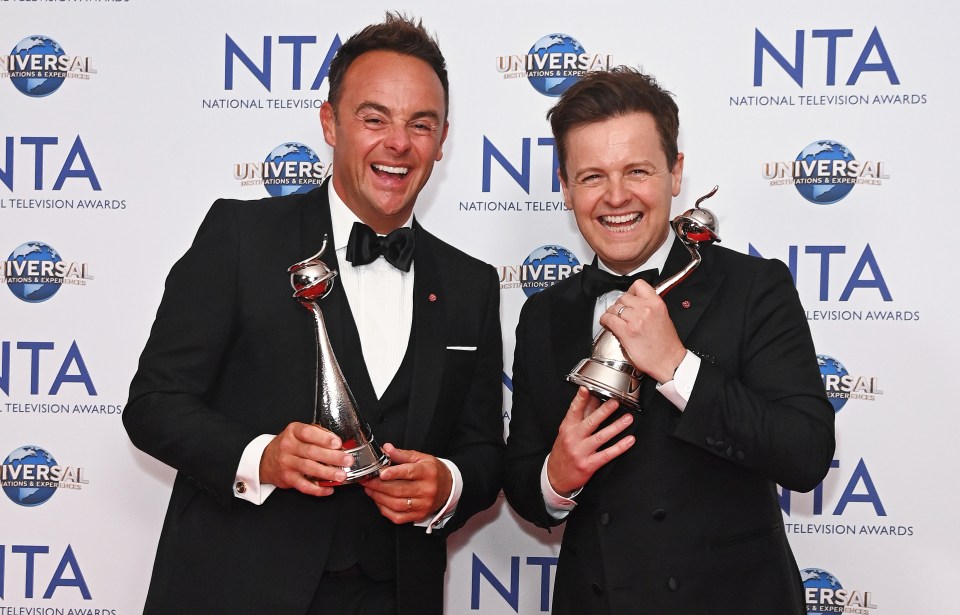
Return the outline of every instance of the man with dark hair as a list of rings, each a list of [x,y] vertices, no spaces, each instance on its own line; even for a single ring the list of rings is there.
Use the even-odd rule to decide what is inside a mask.
[[[219,199],[209,211],[192,246],[173,268],[124,411],[124,424],[134,445],[178,470],[158,548],[145,612],[160,614],[441,614],[447,535],[495,501],[500,485],[502,441],[499,293],[496,271],[426,233],[413,216],[415,202],[441,155],[448,128],[446,67],[438,46],[418,22],[389,14],[384,23],[373,25],[346,41],[331,64],[331,95],[319,113],[326,142],[333,148],[333,177],[309,193],[248,202]],[[320,303],[332,347],[363,419],[392,462],[375,477],[339,487],[353,461],[340,437],[313,424],[318,362],[313,318],[292,297],[288,267],[315,253],[329,240],[323,259],[338,274],[332,291]]]
[[[834,450],[834,414],[822,386],[809,329],[788,269],[781,262],[753,258],[713,245],[701,247],[702,264],[663,298],[653,290],[657,280],[673,276],[691,261],[688,252],[670,232],[670,202],[680,193],[684,156],[677,149],[678,111],[674,99],[649,76],[622,66],[611,71],[590,73],[564,93],[549,115],[558,149],[560,178],[566,202],[597,259],[583,271],[530,298],[522,309],[516,335],[513,406],[507,449],[505,491],[510,504],[526,519],[546,529],[567,521],[554,583],[554,614],[800,614],[805,612],[802,583],[783,528],[776,484],[801,492],[814,488],[828,471]],[[616,336],[630,362],[642,372],[639,412],[600,399],[564,380],[572,368],[591,353],[591,341],[603,326]]]

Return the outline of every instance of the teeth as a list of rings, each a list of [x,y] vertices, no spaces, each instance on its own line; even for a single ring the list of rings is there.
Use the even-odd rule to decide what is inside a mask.
[[[609,231],[623,233],[631,231],[637,227],[643,216],[639,211],[634,213],[619,215],[601,216],[600,220],[604,227]]]
[[[608,223],[612,223],[616,224],[629,222],[640,217],[640,213],[636,212],[638,213],[633,213],[614,216],[603,216],[602,218],[604,222]]]
[[[373,168],[380,171],[389,173],[394,174],[405,175],[409,172],[409,168],[399,167],[394,167],[378,164],[372,164]]]

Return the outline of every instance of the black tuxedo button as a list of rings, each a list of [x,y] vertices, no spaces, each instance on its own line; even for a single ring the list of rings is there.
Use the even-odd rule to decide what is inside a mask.
[[[599,515],[599,522],[602,526],[606,526],[608,525],[610,520],[610,516],[608,512],[604,512]]]
[[[741,460],[742,461],[744,459],[745,455],[742,451],[736,451],[735,455],[734,455],[737,460]]]
[[[714,446],[715,442],[715,440],[711,437],[707,436],[706,441],[707,445],[712,446]]]
[[[731,446],[729,448],[728,446],[725,452],[728,457],[732,456],[734,452],[734,448]]]
[[[595,582],[594,582],[591,587],[592,590],[595,595],[599,596],[603,594],[603,589],[599,583]]]
[[[663,521],[666,516],[666,512],[663,508],[658,508],[653,511],[651,517],[656,521]]]
[[[675,578],[674,577],[670,577],[667,582],[668,588],[672,591],[677,591],[679,587],[679,581]]]

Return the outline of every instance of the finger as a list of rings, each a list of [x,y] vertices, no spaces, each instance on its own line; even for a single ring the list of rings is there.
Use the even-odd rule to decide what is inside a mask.
[[[299,424],[294,430],[294,434],[300,441],[317,446],[330,449],[340,449],[342,446],[342,441],[336,434],[315,424]]]
[[[630,449],[636,443],[636,438],[632,435],[627,435],[610,446],[591,455],[589,461],[594,472]]]
[[[574,421],[582,421],[586,412],[591,411],[590,404],[592,396],[587,388],[580,386],[569,406],[566,417]]]
[[[598,431],[591,436],[593,450],[597,450],[621,433],[633,423],[633,417],[631,413],[626,413],[609,425]]]
[[[614,399],[608,399],[598,406],[584,418],[580,426],[584,436],[591,434],[608,418],[619,408],[619,402]],[[631,416],[627,414],[624,416]]]

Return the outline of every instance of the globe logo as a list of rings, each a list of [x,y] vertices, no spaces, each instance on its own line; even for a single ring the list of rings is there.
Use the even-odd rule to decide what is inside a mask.
[[[40,276],[27,273],[32,269],[39,272],[40,268],[31,267],[30,263],[36,261],[54,264],[59,263],[62,259],[56,250],[45,243],[33,241],[22,244],[13,251],[4,265],[7,286],[18,299],[30,303],[38,303],[48,300],[60,289],[61,285],[58,278]]]
[[[536,249],[524,260],[522,268],[523,272],[521,286],[526,296],[529,297],[551,286],[557,282],[577,272],[581,268],[578,259],[566,248],[556,245],[545,245]]]
[[[316,173],[315,169],[320,168],[320,160],[314,150],[304,144],[296,142],[286,142],[273,149],[264,160],[262,179],[264,185],[271,196],[280,196],[292,194],[300,194],[308,192],[321,183],[326,175],[322,173]]]
[[[529,82],[537,91],[546,96],[559,97],[577,81],[582,71],[577,69],[568,68],[550,69],[551,64],[549,60],[551,56],[558,55],[561,60],[559,66],[564,66],[562,59],[565,53],[577,56],[586,53],[579,41],[568,35],[560,33],[555,33],[544,36],[535,43],[528,52],[530,56],[538,56],[539,60],[530,67]]]
[[[23,71],[30,76],[13,76],[17,71],[13,73],[10,80],[19,92],[31,97],[43,97],[51,94],[60,88],[64,81],[66,72],[57,70],[45,70],[43,71]],[[33,35],[23,39],[11,50],[11,55],[23,58],[34,55],[49,56],[63,56],[64,52],[59,43],[49,37],[41,35]]]
[[[1,483],[4,492],[9,499],[20,506],[31,507],[38,506],[48,501],[55,493],[58,485],[56,481],[39,479],[38,476],[49,476],[49,470],[57,465],[55,459],[45,450],[36,446],[23,446],[10,453],[3,462]]]
[[[817,359],[820,372],[823,379],[827,396],[835,412],[839,412],[849,399],[850,395],[849,391],[843,391],[840,385],[842,379],[850,374],[848,370],[836,359],[827,355],[818,354]]]
[[[836,203],[848,195],[855,184],[856,178],[849,177],[846,173],[834,173],[834,161],[843,161],[842,168],[846,168],[847,164],[855,159],[849,148],[838,142],[829,140],[820,140],[812,143],[804,148],[796,158],[797,163],[794,175],[795,186],[801,196],[811,203],[827,205]],[[827,170],[826,174],[820,174],[825,165]],[[826,165],[816,164],[825,160]]]
[[[808,615],[814,615],[825,612],[819,607],[827,605],[833,606],[834,601],[830,599],[837,590],[842,589],[842,586],[837,578],[830,573],[822,569],[816,568],[808,568],[801,571],[801,577],[807,598],[806,606]],[[824,600],[824,590],[831,590],[826,596],[828,599]],[[812,604],[810,601],[811,593],[814,598]],[[815,591],[810,592],[811,588]]]

